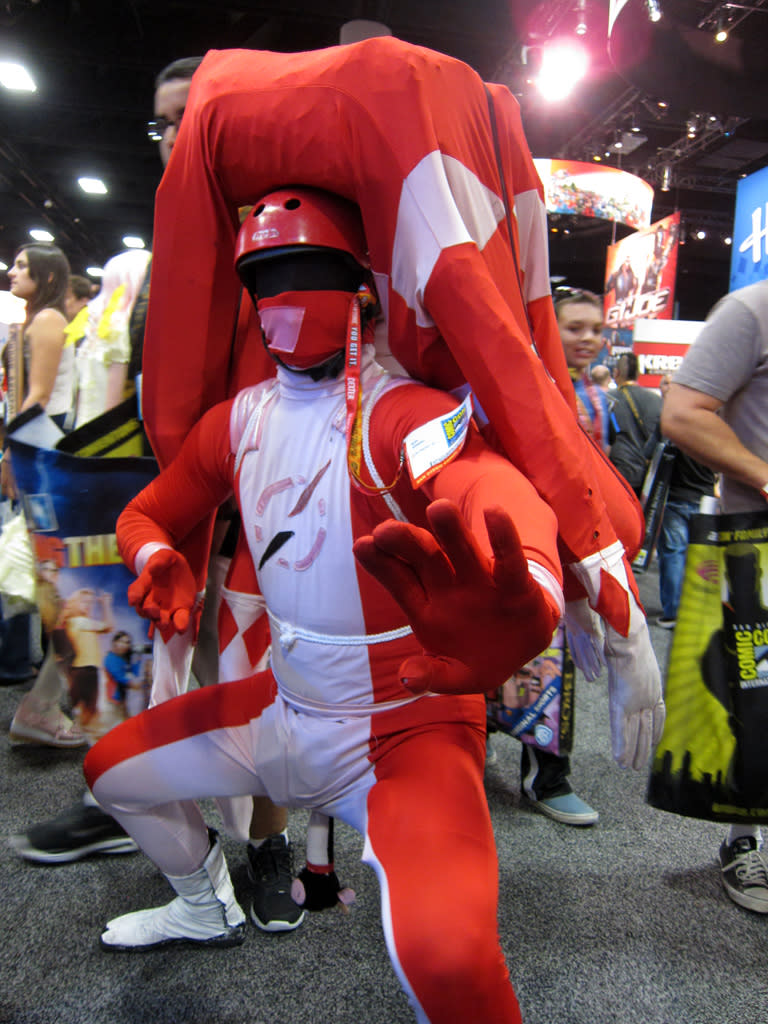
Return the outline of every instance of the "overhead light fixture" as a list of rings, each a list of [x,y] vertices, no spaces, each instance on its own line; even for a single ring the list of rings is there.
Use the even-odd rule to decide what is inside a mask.
[[[145,243],[143,239],[137,236],[124,236],[122,240],[123,245],[130,249],[145,249]]]
[[[647,142],[647,136],[638,130],[634,131],[625,131],[619,130],[614,144],[614,148],[621,151],[623,155],[628,156]]]
[[[706,230],[700,229],[695,233],[695,237],[699,240],[705,240],[707,236]]]
[[[81,189],[88,194],[107,194],[108,190],[106,185],[100,178],[80,177],[78,183]]]
[[[8,266],[5,262],[1,261],[0,262],[0,272],[3,272],[8,270]]]
[[[714,35],[715,42],[722,44],[729,38],[728,26],[725,19],[722,14],[718,14],[717,18],[716,29]]]
[[[103,268],[96,266],[91,266],[86,268],[86,273],[90,276],[95,278],[99,278],[103,277]]]
[[[726,246],[728,246],[732,245],[732,237],[730,236],[726,236],[723,241]]]
[[[614,150],[622,150],[624,145],[623,140],[623,136],[621,130],[617,129],[615,134],[614,139],[612,146]]]
[[[575,86],[586,74],[589,63],[587,52],[578,44],[564,39],[544,46],[542,53],[541,68],[535,83],[543,97],[550,102],[567,98]]]
[[[586,0],[578,0],[575,7],[576,19],[575,34],[578,36],[582,36],[586,35],[588,29],[586,11]]]
[[[0,83],[7,89],[14,91],[36,92],[37,88],[36,84],[27,70],[23,65],[16,63],[4,61],[0,61]]]
[[[665,164],[662,168],[661,184],[660,188],[662,192],[669,192],[671,187],[672,170],[670,164]]]
[[[54,235],[44,229],[31,229],[28,234],[36,241],[50,243],[54,241]]]
[[[657,0],[645,0],[649,20],[653,23],[657,23],[661,20],[663,15],[660,4]]]

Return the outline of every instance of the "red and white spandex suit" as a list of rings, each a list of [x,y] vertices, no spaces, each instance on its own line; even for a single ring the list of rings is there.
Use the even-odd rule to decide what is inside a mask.
[[[352,543],[393,514],[381,495],[365,493],[350,483],[347,464],[344,376],[318,382],[280,368],[277,379],[257,385],[209,411],[187,439],[177,459],[128,506],[117,524],[121,553],[137,574],[159,546],[173,546],[234,490],[272,631],[272,668],[248,679],[195,691],[158,706],[110,732],[86,757],[85,773],[95,796],[127,829],[168,876],[196,869],[207,853],[208,835],[194,799],[210,795],[266,794],[279,805],[313,807],[355,826],[365,837],[364,859],[379,875],[386,942],[395,969],[420,1021],[519,1022],[519,1011],[497,936],[497,858],[483,786],[485,710],[483,695],[414,695],[400,683],[398,668],[405,657],[421,651],[400,608],[384,588],[356,564]],[[520,473],[487,446],[472,426],[458,455],[416,490],[405,472],[391,494],[406,519],[426,526],[425,509],[432,500],[447,497],[457,503],[475,535],[486,537],[481,510],[496,504],[512,510],[529,569],[546,598],[543,631],[552,630],[562,606],[556,518]],[[404,378],[397,383],[374,362],[368,345],[362,371],[364,424],[370,448],[363,476],[372,485],[371,460],[381,481],[396,479],[403,439],[416,427],[455,408],[455,399]],[[413,872],[412,850],[431,870]]]

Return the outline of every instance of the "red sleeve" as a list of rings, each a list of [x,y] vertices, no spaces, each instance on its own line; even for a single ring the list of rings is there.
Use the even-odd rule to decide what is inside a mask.
[[[457,504],[486,552],[491,555],[483,514],[486,507],[499,506],[511,513],[527,557],[546,568],[557,580],[562,581],[562,571],[557,549],[557,523],[553,512],[537,493],[531,483],[503,456],[490,449],[472,424],[462,448],[453,460],[423,484],[420,491],[430,501],[446,497]],[[457,400],[446,393],[414,384],[395,388],[380,397],[371,419],[370,442],[374,462],[383,480],[387,483],[394,478],[405,437],[415,428],[456,408]]]
[[[191,531],[221,505],[233,491],[234,456],[231,451],[229,427],[232,401],[217,405],[190,431],[177,456],[160,474],[129,503],[118,519],[116,531],[119,551],[129,568],[134,569],[137,553],[146,543],[163,543],[178,548]]]

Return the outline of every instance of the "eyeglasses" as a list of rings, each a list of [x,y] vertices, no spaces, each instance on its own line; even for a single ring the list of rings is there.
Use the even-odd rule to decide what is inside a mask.
[[[177,129],[180,127],[182,116],[181,114],[177,120],[173,121],[161,116],[147,122],[146,128],[148,136],[151,141],[158,143],[163,139],[168,128],[173,127]]]
[[[590,291],[583,289],[577,289],[565,286],[558,286],[553,290],[552,297],[555,304],[565,301],[574,302],[584,301],[603,306],[603,298]]]

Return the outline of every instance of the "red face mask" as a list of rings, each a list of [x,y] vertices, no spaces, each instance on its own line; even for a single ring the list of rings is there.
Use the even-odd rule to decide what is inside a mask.
[[[258,299],[257,306],[262,327],[270,350],[288,367],[304,370],[321,364],[345,347],[348,315],[355,293],[343,291],[297,291],[281,293],[267,299]]]

